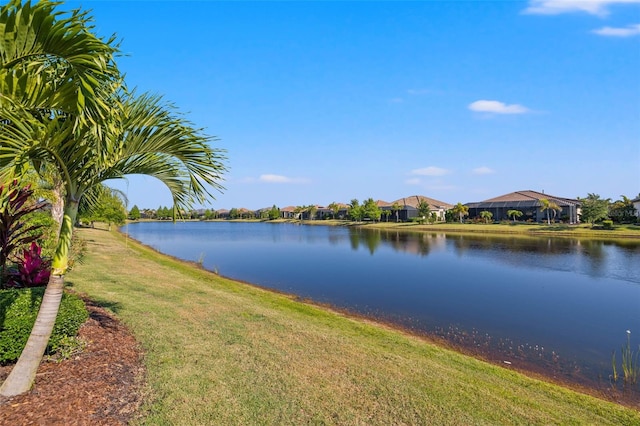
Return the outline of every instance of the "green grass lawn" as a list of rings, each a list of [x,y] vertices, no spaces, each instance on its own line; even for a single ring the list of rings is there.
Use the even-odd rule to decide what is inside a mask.
[[[441,223],[443,224],[425,225],[412,225],[420,229],[431,229],[440,231],[455,232],[470,232],[493,233],[517,234],[576,237],[611,238],[640,238],[640,226],[632,225],[615,225],[613,229],[606,230],[599,227],[595,227],[585,224],[575,225],[553,224],[549,225],[543,224],[515,223],[495,223],[489,224],[475,223]]]
[[[148,397],[140,423],[155,425],[286,425],[320,424],[353,425],[404,425],[587,424],[640,425],[640,412],[582,394],[462,355],[400,332],[297,301],[290,297],[229,280],[157,253],[118,234],[100,230],[80,229],[77,234],[87,241],[87,256],[66,278],[75,290],[85,293],[117,314],[131,329],[144,348],[147,371]]]

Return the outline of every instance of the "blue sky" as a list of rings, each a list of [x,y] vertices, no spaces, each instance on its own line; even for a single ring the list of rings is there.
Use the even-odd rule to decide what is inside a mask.
[[[319,204],[370,198],[392,201],[416,193],[451,203],[479,201],[513,191],[530,189],[570,198],[596,193],[606,198],[635,197],[640,191],[640,0],[532,1],[293,2],[259,2],[91,1],[66,3],[62,8],[91,9],[99,35],[116,34],[126,55],[118,61],[128,84],[142,92],[157,93],[176,104],[191,122],[219,139],[213,145],[227,150],[226,190],[204,207],[220,209]],[[172,204],[168,191],[152,178],[133,177],[114,186],[125,189],[131,205],[153,208]]]

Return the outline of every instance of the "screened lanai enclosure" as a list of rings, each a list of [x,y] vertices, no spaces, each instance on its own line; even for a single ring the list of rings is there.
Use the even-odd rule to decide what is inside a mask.
[[[518,191],[480,202],[467,203],[469,218],[479,218],[482,211],[488,211],[492,213],[493,220],[498,221],[511,219],[508,213],[511,210],[518,210],[524,214],[517,219],[523,221],[542,222],[547,220],[547,211],[542,211],[543,202],[541,200],[545,199],[558,206],[561,210],[550,209],[548,213],[550,218],[556,222],[560,221],[568,224],[578,223],[580,211],[580,203],[578,200],[554,196],[534,191],[529,190],[525,191]]]

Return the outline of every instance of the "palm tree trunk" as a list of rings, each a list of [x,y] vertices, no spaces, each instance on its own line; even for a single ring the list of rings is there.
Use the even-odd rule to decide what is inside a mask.
[[[35,380],[36,373],[49,341],[59,309],[64,287],[64,274],[67,268],[69,251],[73,229],[73,224],[77,215],[78,203],[73,201],[67,204],[61,228],[55,255],[52,264],[52,271],[35,323],[28,340],[16,364],[0,389],[0,395],[9,397],[21,394],[29,391]]]
[[[56,229],[59,231],[61,227],[64,215],[64,184],[61,180],[54,176],[53,190],[54,194],[53,201],[51,207],[51,213],[52,217],[56,224]]]

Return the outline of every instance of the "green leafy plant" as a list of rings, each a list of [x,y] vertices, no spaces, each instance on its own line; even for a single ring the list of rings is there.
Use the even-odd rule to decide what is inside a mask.
[[[44,287],[35,288],[0,290],[0,364],[6,364],[14,361],[18,358],[26,343],[36,318],[44,292]],[[88,313],[82,300],[74,294],[65,293],[62,298],[60,309],[47,350],[50,355],[55,349],[61,347],[65,338],[76,335],[80,327],[88,317]]]
[[[75,356],[80,354],[86,349],[87,345],[86,341],[76,336],[63,336],[62,338],[50,347],[50,353],[47,357],[47,360],[59,362],[70,359]]]

